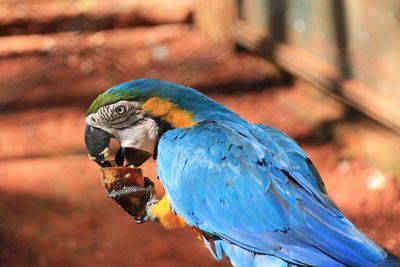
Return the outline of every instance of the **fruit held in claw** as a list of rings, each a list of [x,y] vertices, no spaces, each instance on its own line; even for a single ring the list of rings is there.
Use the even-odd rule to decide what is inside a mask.
[[[135,218],[137,223],[143,222],[146,215],[146,206],[150,199],[154,190],[152,183],[147,178],[145,179],[143,175],[142,169],[131,167],[119,167],[113,167],[101,168],[102,176],[102,182],[106,190],[108,196],[118,203],[125,211]]]

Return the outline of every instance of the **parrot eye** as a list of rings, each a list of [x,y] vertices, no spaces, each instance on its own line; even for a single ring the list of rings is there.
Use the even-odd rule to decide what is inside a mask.
[[[126,107],[122,105],[120,105],[116,107],[115,110],[117,113],[121,115],[125,113],[126,111]]]

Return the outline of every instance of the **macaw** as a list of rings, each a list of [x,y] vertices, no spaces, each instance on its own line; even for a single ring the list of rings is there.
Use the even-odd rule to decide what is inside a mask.
[[[181,227],[188,225],[194,228],[214,256],[220,261],[224,255],[235,266],[316,266],[321,267],[344,266],[400,266],[400,260],[372,241],[348,220],[329,197],[320,175],[308,157],[295,141],[277,129],[262,124],[251,124],[221,104],[193,89],[173,83],[154,79],[138,79],[114,86],[98,96],[88,110],[86,120],[85,141],[90,157],[101,166],[111,166],[106,154],[111,138],[115,138],[121,147],[115,158],[119,165],[123,164],[139,166],[152,156],[156,159],[159,178],[166,191],[165,196],[158,202],[153,199],[148,203],[146,219],[157,219],[167,228]]]

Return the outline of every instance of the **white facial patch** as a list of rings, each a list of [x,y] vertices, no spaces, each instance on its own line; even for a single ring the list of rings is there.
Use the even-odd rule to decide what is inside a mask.
[[[133,127],[121,130],[114,131],[114,137],[118,140],[122,147],[126,147],[139,149],[148,152],[152,155],[154,153],[155,145],[157,141],[158,135],[158,127],[156,122],[151,118],[145,118],[139,122]]]

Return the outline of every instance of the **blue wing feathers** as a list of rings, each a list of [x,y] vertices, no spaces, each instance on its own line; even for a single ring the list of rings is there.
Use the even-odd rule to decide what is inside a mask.
[[[170,130],[163,135],[159,143],[157,160],[160,179],[165,187],[173,208],[179,214],[190,224],[195,226],[205,232],[214,234],[218,239],[218,248],[234,262],[240,262],[239,266],[258,266],[246,261],[252,259],[252,263],[274,262],[279,266],[288,266],[287,263],[317,266],[376,266],[387,257],[386,252],[357,230],[340,212],[326,194],[321,178],[305,154],[292,139],[272,128],[266,126],[227,122],[204,121],[191,128]]]
[[[253,267],[268,266],[284,267],[295,266],[374,266],[391,267],[400,266],[399,259],[388,255],[385,251],[356,229],[329,198],[321,178],[313,164],[292,138],[273,128],[258,124],[253,126],[222,105],[194,90],[180,85],[153,79],[142,79],[118,85],[106,92],[110,94],[118,93],[140,96],[144,99],[154,96],[169,100],[181,108],[192,113],[197,124],[193,127],[167,131],[162,137],[159,143],[157,160],[159,175],[169,197],[172,209],[182,216],[188,224],[198,227],[204,234],[204,242],[219,260],[225,254],[235,266]],[[209,242],[210,236],[215,240],[213,246]]]

